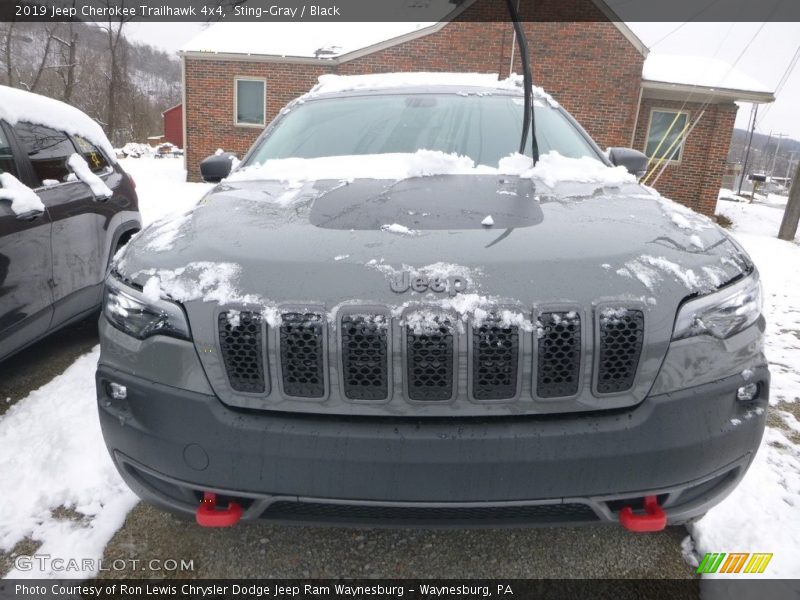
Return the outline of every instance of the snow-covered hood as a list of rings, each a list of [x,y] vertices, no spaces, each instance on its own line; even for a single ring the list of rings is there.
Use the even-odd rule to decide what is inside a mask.
[[[509,175],[441,175],[394,180],[361,179],[350,182],[335,180],[283,183],[276,181],[225,181],[212,191],[195,211],[180,219],[154,224],[133,242],[116,266],[123,275],[183,302],[258,303],[268,307],[284,303],[316,304],[330,308],[351,300],[397,306],[413,301],[438,302],[461,311],[473,310],[479,304],[520,304],[571,302],[589,306],[601,299],[637,299],[672,319],[679,303],[690,294],[708,292],[750,268],[749,259],[724,231],[709,220],[632,182],[610,187],[593,183],[561,182],[550,188],[544,181]],[[440,277],[446,290],[411,287],[414,277],[423,277],[426,287]]]

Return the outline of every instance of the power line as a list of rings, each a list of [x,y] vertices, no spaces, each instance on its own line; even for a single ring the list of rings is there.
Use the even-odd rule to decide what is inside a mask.
[[[799,60],[800,60],[800,43],[794,55],[777,85],[775,91],[776,98],[787,82]],[[760,125],[762,120],[769,112],[773,104],[769,104],[766,108],[758,122],[756,124],[756,129]]]

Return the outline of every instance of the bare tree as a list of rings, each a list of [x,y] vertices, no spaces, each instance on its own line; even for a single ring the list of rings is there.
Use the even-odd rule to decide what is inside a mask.
[[[108,133],[113,139],[117,136],[117,131],[119,127],[119,102],[122,90],[127,74],[127,47],[123,33],[124,26],[127,20],[123,18],[116,24],[111,20],[102,29],[106,32],[107,40],[109,66],[107,74],[108,85],[106,119],[106,125]],[[106,5],[111,9],[111,0],[106,0]],[[124,0],[116,5],[124,8]]]
[[[55,29],[59,25],[55,24],[45,28],[45,35],[46,33],[45,43],[41,59],[33,74],[33,80],[28,84],[23,84],[30,92],[35,92],[41,80],[43,74],[47,66],[47,63],[50,56],[50,49],[52,45]]]
[[[14,85],[13,57],[12,46],[14,31],[15,22],[9,22],[6,31],[4,43],[4,58],[6,69],[7,85],[13,87]]]
[[[69,22],[67,40],[56,37],[54,38],[60,45],[59,53],[62,64],[55,67],[58,75],[63,85],[62,100],[69,103],[74,92],[77,82],[76,76],[77,60],[78,40],[79,36],[74,30],[73,23]]]

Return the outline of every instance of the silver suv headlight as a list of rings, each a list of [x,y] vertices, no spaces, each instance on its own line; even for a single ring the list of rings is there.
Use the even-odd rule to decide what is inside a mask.
[[[762,313],[762,294],[761,283],[755,271],[753,274],[714,293],[687,302],[680,309],[677,317],[673,334],[673,340],[682,339],[697,335],[709,334],[720,339],[724,339],[744,329],[754,323]]]
[[[139,291],[123,283],[112,275],[107,278],[103,308],[104,315],[114,327],[133,337],[142,340],[155,335],[163,335],[186,340],[192,340],[185,313],[178,304],[163,299],[156,301],[149,300]]]

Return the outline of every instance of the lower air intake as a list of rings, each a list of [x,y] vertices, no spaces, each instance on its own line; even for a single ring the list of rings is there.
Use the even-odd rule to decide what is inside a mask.
[[[387,318],[382,315],[345,315],[342,319],[342,330],[341,344],[344,394],[347,398],[357,400],[385,400],[388,396],[387,339]]]
[[[280,328],[280,353],[283,389],[284,393],[289,396],[309,398],[318,398],[324,396],[324,365],[323,320],[321,315],[308,313],[287,313],[282,315],[282,322]]]
[[[524,506],[471,506],[467,507],[453,506],[393,506],[337,504],[329,503],[278,501],[268,507],[260,518],[280,521],[350,523],[392,523],[396,525],[444,524],[513,524],[590,522],[599,520],[596,513],[586,505],[575,503]]]
[[[496,400],[513,398],[517,392],[517,387],[519,360],[519,334],[517,326],[504,326],[497,316],[492,316],[481,325],[473,329],[472,347],[473,355],[473,394],[476,400]]]
[[[258,313],[246,311],[231,311],[221,313],[218,318],[218,328],[222,358],[230,386],[236,392],[262,394],[266,392],[266,385],[264,369],[264,345],[262,341],[262,316]]]
[[[581,325],[580,316],[575,312],[551,312],[541,314],[538,320],[540,325],[538,341],[536,365],[537,372],[536,393],[539,398],[556,398],[574,396],[578,391],[580,376],[581,354]]]
[[[413,323],[406,326],[407,386],[410,399],[421,401],[447,401],[453,396],[454,382],[454,334],[453,325],[447,317],[437,316],[428,319],[412,319]]]
[[[629,390],[633,385],[643,345],[644,319],[642,311],[627,309],[605,309],[600,312],[599,325],[599,351],[597,375],[597,392],[602,393],[619,393]]]

